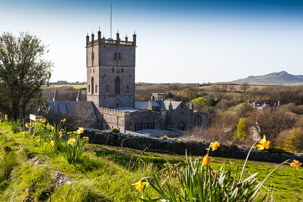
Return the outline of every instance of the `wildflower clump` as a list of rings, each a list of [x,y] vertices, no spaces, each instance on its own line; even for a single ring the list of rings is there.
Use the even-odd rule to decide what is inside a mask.
[[[257,149],[260,150],[269,149],[270,143],[265,136],[259,142],[255,142],[251,147],[248,153],[242,168],[242,172],[238,175],[236,175],[230,170],[226,171],[224,165],[218,170],[214,170],[210,164],[210,151],[216,151],[220,146],[220,142],[215,142],[210,144],[207,150],[207,154],[203,158],[193,159],[187,157],[187,160],[184,167],[180,166],[177,171],[178,172],[177,177],[173,178],[173,175],[167,173],[160,179],[164,180],[160,182],[158,176],[153,176],[149,178],[146,178],[150,186],[158,195],[154,198],[150,198],[143,188],[142,193],[142,201],[255,201],[256,199],[267,200],[266,196],[262,199],[260,198],[260,190],[266,181],[280,166],[289,162],[289,160],[285,161],[278,165],[261,181],[256,180],[257,173],[251,174],[244,173],[246,164],[252,150],[257,144]],[[298,169],[303,164],[296,160],[293,160],[289,165]],[[169,166],[169,164],[165,163],[164,166],[166,170]],[[140,180],[139,183],[133,184],[141,188]],[[242,179],[243,176],[247,176],[247,178]]]
[[[299,167],[303,164],[296,160],[293,160],[290,164],[291,167],[296,167],[297,170],[299,170]]]
[[[259,151],[260,150],[269,149],[270,141],[266,141],[266,136],[264,134],[263,140],[262,138],[257,146]]]
[[[134,185],[136,190],[140,192],[144,191],[142,190],[144,189],[149,185],[148,182],[144,181],[143,180],[143,179],[140,180],[137,182],[131,185]]]

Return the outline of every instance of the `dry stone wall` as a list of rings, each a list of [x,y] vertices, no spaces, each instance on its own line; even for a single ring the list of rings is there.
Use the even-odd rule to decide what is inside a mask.
[[[200,155],[202,156],[206,154],[206,150],[210,145],[206,143],[196,142],[188,142],[176,141],[168,139],[168,140],[156,138],[140,136],[136,136],[127,134],[107,132],[99,130],[85,129],[83,136],[89,137],[91,143],[98,144],[104,144],[114,146],[125,147],[142,150],[148,146],[150,148],[146,151],[158,152],[162,152],[178,154],[183,154],[187,151],[188,154],[195,155]],[[261,161],[267,162],[280,163],[288,159],[295,159],[303,162],[303,154],[291,154],[286,152],[274,150],[265,150],[263,151],[253,150],[250,155],[249,160]],[[247,155],[249,149],[245,148],[241,148],[230,146],[225,146],[223,145],[215,151],[211,152],[211,156],[231,158],[241,159],[245,159]]]

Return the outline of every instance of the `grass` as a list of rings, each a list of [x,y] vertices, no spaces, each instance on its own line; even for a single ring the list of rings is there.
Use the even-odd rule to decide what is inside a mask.
[[[78,84],[80,85],[76,84],[65,84],[61,85],[50,85],[46,88],[52,88],[67,87],[72,87],[76,89],[79,89],[86,88],[87,85],[85,84]],[[44,88],[46,87],[45,85]]]
[[[6,123],[0,123],[0,201],[20,201],[24,199],[35,201],[49,201],[51,196],[51,201],[139,201],[132,185],[143,177],[150,176],[162,168],[164,163],[168,161],[171,163],[181,162],[185,161],[185,156],[163,153],[146,152],[143,154],[138,150],[102,145],[88,144],[83,157],[80,163],[74,165],[68,164],[62,155],[55,154],[49,144],[39,144],[26,132],[12,133],[11,126]],[[303,201],[303,196],[302,190],[303,184],[303,172],[302,168],[297,171],[293,168],[286,166],[278,169],[268,180],[263,191],[267,189],[274,189],[274,197],[275,201]],[[249,161],[247,165],[246,174],[258,172],[258,179],[263,180],[276,164],[263,162]],[[234,172],[243,165],[243,160],[224,158],[217,158],[213,157],[211,163],[212,167],[216,169],[224,165],[228,168],[232,169]],[[68,178],[70,183],[66,183],[59,187],[55,187],[53,179],[57,173],[62,173]],[[148,188],[149,195],[153,196],[156,194]],[[200,156],[192,156],[192,158],[203,158]],[[42,163],[37,164],[38,158]],[[142,159],[135,163],[138,158]]]

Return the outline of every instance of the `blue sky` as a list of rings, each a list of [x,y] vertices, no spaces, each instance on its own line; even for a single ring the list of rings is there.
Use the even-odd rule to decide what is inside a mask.
[[[52,81],[60,80],[77,81],[86,81],[85,56],[85,35],[98,32],[99,27],[106,38],[110,36],[109,25],[110,4],[113,4],[113,36],[118,30],[122,38],[127,34],[130,39],[135,30],[137,35],[136,82],[143,82],[163,83],[170,82],[196,83],[228,81],[253,75],[260,75],[284,70],[293,74],[303,74],[303,0],[244,0],[240,1],[218,0],[199,1],[189,0],[185,1],[135,0],[126,1],[122,0],[85,1],[81,0],[0,0],[0,33],[5,31],[17,34],[21,31],[27,31],[38,36],[48,46],[50,51],[45,57],[54,62]]]

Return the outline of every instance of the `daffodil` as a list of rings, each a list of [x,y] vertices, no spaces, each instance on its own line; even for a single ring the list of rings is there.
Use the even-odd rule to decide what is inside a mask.
[[[5,115],[5,119],[7,122],[8,118],[8,115],[6,113]]]
[[[61,134],[60,133],[59,138],[62,138],[63,134]]]
[[[51,146],[54,146],[55,142],[53,140],[50,142]]]
[[[296,160],[293,160],[292,164],[291,162],[290,165],[292,167],[296,167],[297,170],[299,170],[299,167],[303,164]]]
[[[211,144],[212,151],[215,151],[219,146],[220,148],[220,143],[219,142],[215,142]]]
[[[266,141],[266,136],[264,134],[263,140],[262,138],[257,146],[259,151],[260,150],[269,149],[270,141]]]
[[[63,123],[66,122],[66,118],[65,117],[62,121]]]
[[[68,141],[68,144],[73,145],[75,141],[75,139],[74,138],[70,138]]]
[[[62,135],[63,133],[63,131],[61,131],[60,130],[59,135]]]
[[[85,130],[81,127],[77,130],[78,134],[82,134],[84,131]]]
[[[207,155],[205,156],[204,157],[202,163],[203,166],[206,165],[210,164],[209,163],[209,156]]]
[[[40,122],[43,122],[43,119],[39,119]]]
[[[51,126],[51,130],[54,131],[55,130],[54,126]]]
[[[133,184],[131,184],[135,186],[136,190],[141,192],[144,188],[144,187],[148,186],[148,182],[144,182],[141,180],[137,182]]]
[[[25,127],[28,128],[29,128],[29,126],[26,122]]]

